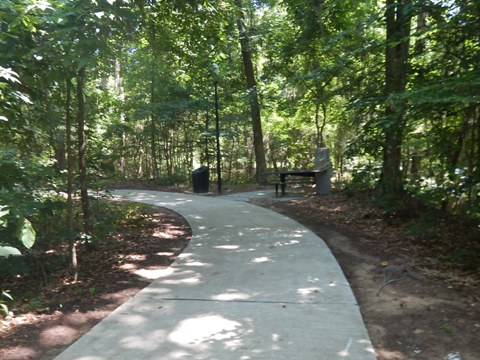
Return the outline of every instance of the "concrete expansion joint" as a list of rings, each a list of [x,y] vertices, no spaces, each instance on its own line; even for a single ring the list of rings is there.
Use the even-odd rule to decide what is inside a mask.
[[[139,190],[115,190],[114,195],[132,201],[166,207],[182,215],[192,226],[193,237],[177,263],[152,283],[94,327],[59,356],[55,360],[92,359],[143,360],[173,360],[181,358],[210,359],[303,359],[307,360],[347,358],[357,360],[376,360],[356,299],[333,255],[321,238],[293,220],[269,210],[252,205],[224,199],[203,197],[186,194]],[[242,194],[241,199],[257,198],[258,191],[250,194]],[[213,280],[211,275],[220,275]]]

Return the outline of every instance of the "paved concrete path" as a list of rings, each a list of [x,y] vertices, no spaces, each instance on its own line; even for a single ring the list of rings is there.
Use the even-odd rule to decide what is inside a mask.
[[[339,266],[324,242],[309,230],[285,216],[244,202],[201,196],[150,191],[118,190],[115,194],[133,201],[157,205],[171,209],[183,215],[193,229],[193,237],[189,245],[173,265],[160,273],[158,279],[116,310],[56,358],[57,360],[158,359],[166,360],[187,359],[228,360],[269,359],[330,360],[334,359],[375,360],[368,335],[352,292]]]

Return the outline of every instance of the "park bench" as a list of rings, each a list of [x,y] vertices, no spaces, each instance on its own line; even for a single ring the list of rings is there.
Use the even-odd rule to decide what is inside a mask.
[[[260,174],[262,179],[260,182],[261,185],[271,185],[275,186],[275,194],[277,198],[279,194],[279,187],[281,190],[281,194],[283,197],[286,193],[286,187],[292,185],[316,185],[318,194],[318,179],[324,174],[328,173],[328,167],[323,169],[301,170],[293,170],[277,171],[267,172]]]
[[[279,195],[279,189],[281,190],[282,196],[286,194],[286,187],[290,185],[311,185],[315,184],[313,178],[308,178],[304,179],[289,179],[288,181],[282,182],[279,180],[270,180],[260,181],[259,184],[262,185],[268,186],[273,185],[275,188],[275,196],[278,197]]]
[[[282,196],[285,196],[286,187],[287,185],[308,184],[315,184],[315,193],[321,195],[330,193],[331,185],[332,167],[330,161],[330,154],[328,148],[317,148],[315,151],[315,168],[308,170],[284,170],[267,172],[260,174],[260,184],[265,185],[274,185],[277,198],[280,186]]]

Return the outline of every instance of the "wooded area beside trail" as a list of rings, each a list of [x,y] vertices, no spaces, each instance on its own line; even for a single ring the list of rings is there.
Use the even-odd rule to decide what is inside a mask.
[[[107,188],[112,180],[137,179],[152,181],[160,185],[189,184],[192,170],[201,165],[217,167],[214,88],[218,86],[219,137],[222,177],[226,183],[253,183],[257,174],[268,169],[312,168],[315,147],[330,148],[337,187],[352,191],[373,190],[388,213],[411,213],[432,209],[477,227],[480,219],[480,2],[471,0],[203,0],[1,0],[0,11],[0,258],[63,245],[69,247],[74,278],[76,273],[75,247],[78,242],[95,243],[95,226],[88,192]],[[45,224],[58,228],[56,238],[44,237]],[[480,254],[478,241],[473,250]]]

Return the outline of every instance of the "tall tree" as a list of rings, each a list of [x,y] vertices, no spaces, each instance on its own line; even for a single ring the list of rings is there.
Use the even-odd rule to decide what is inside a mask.
[[[395,198],[403,192],[403,179],[401,169],[402,151],[402,145],[404,137],[406,105],[398,96],[406,89],[408,70],[408,60],[410,40],[410,31],[412,12],[412,0],[387,0],[385,13],[386,25],[385,75],[385,93],[388,97],[385,112],[385,119],[382,125],[382,131],[384,135],[382,175],[380,185],[382,195]]]
[[[243,7],[244,5],[242,0],[235,0],[235,4],[237,8],[237,25],[239,33],[239,37],[243,62],[249,99],[253,133],[256,167],[256,174],[258,179],[260,174],[266,170],[265,150],[264,149],[262,125],[261,120],[261,115],[257,83],[255,76],[255,71],[253,61],[251,42],[245,25]]]
[[[78,168],[79,173],[78,177],[82,207],[84,227],[84,230],[87,235],[91,235],[92,231],[91,224],[91,217],[88,192],[87,174],[86,139],[85,134],[86,120],[85,97],[84,90],[85,92],[86,70],[85,66],[81,66],[77,73],[77,89],[76,93],[77,101],[77,127],[78,149]]]
[[[74,232],[74,207],[73,194],[74,172],[73,144],[72,137],[72,116],[71,112],[72,102],[72,86],[71,77],[67,74],[66,83],[65,116],[66,139],[67,171],[66,187],[67,189],[67,219],[68,240],[70,256],[70,260],[72,271],[72,277],[75,283],[78,279],[78,264],[76,246]]]

